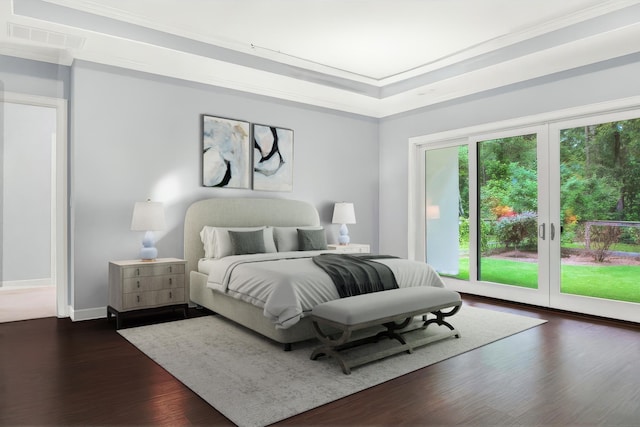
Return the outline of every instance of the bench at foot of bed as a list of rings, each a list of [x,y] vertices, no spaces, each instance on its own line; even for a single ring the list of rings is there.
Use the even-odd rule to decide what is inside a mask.
[[[402,288],[344,298],[323,303],[313,308],[311,318],[316,335],[323,345],[315,349],[311,355],[312,361],[324,355],[333,357],[337,360],[345,374],[351,374],[351,368],[378,360],[403,352],[412,353],[415,348],[437,341],[451,337],[459,338],[460,334],[445,318],[454,315],[459,309],[462,302],[460,296],[457,292],[442,288],[426,287],[418,287]],[[423,329],[434,323],[449,328],[448,332],[410,342],[407,342],[399,331],[408,326],[415,316],[423,315]],[[382,338],[396,339],[400,344],[391,348],[374,352],[348,360],[342,356],[341,351],[369,343],[376,342]],[[372,337],[349,341],[352,332],[379,325],[385,326],[386,330]],[[343,332],[335,339],[321,330],[323,326],[336,328]],[[427,320],[427,313],[432,313],[437,317]],[[450,308],[448,312],[441,311]]]

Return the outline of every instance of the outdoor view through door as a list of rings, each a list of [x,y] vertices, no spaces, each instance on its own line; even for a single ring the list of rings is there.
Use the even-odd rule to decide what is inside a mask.
[[[425,149],[425,207],[425,259],[443,276],[456,280],[464,289],[483,288],[482,294],[566,309],[569,305],[598,304],[620,310],[613,302],[640,304],[640,155],[640,118],[587,123],[583,119],[525,129],[520,133],[512,131],[487,137],[470,135],[443,146]]]
[[[538,288],[538,218],[537,151],[536,134],[482,141],[477,143],[478,161],[479,213],[479,250],[481,255],[478,271],[478,280],[532,288]]]
[[[640,118],[564,129],[560,131],[561,220],[562,224],[561,245],[561,292],[571,294],[640,303]]]

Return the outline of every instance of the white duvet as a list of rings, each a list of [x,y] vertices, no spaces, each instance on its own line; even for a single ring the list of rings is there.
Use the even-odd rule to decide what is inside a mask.
[[[200,271],[208,273],[208,287],[263,308],[265,316],[275,323],[276,328],[286,329],[295,324],[317,304],[340,298],[332,280],[324,271],[313,262],[312,257],[327,251],[297,251],[261,254],[229,256],[223,258],[201,260],[199,264]],[[388,266],[394,274],[399,287],[431,286],[444,287],[444,283],[438,274],[426,263],[396,258],[386,258],[373,260]]]

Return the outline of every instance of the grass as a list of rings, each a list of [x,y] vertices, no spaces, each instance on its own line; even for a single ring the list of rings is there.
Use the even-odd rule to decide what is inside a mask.
[[[597,266],[563,265],[561,271],[561,292],[571,294],[631,302],[640,303],[640,266]],[[492,282],[537,289],[538,276],[537,271],[538,265],[534,263],[491,258],[481,258],[481,274],[482,280]],[[458,275],[454,277],[464,280],[469,280],[469,259],[461,256],[459,265],[460,271]]]

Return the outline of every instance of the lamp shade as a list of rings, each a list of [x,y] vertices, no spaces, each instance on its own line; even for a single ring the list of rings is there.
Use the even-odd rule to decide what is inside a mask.
[[[341,224],[355,224],[356,222],[354,207],[353,203],[341,202],[335,203],[333,214],[332,223]]]
[[[159,202],[153,202],[149,200],[145,202],[135,202],[131,225],[131,230],[136,231],[154,231],[163,230],[165,227],[165,221],[163,204]]]

